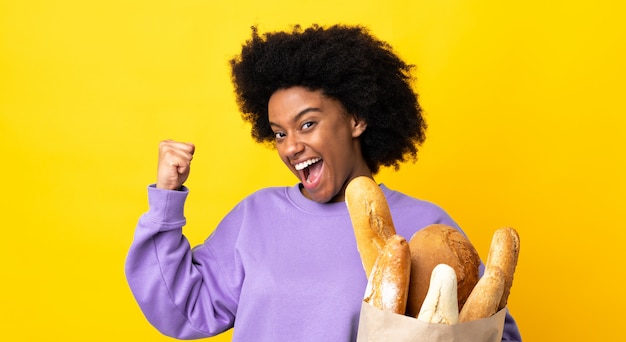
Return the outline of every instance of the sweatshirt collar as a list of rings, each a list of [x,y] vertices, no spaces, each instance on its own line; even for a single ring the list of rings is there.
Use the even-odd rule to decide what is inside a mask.
[[[321,203],[316,202],[305,197],[300,190],[300,183],[296,183],[294,186],[285,188],[287,198],[298,208],[303,211],[313,214],[326,215],[332,216],[333,215],[343,215],[347,214],[347,207],[345,202]],[[393,192],[383,184],[379,184],[387,200]]]

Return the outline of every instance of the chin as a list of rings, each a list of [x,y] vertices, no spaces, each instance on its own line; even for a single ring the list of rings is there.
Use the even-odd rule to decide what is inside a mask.
[[[312,193],[307,190],[303,187],[301,187],[301,191],[305,197],[316,202],[321,204],[325,203],[334,202],[333,199],[336,197],[332,195],[328,195],[320,193]]]
[[[309,194],[307,197],[312,200],[318,203],[322,203],[321,204],[330,202],[332,199],[327,196],[311,195]]]
[[[311,199],[319,203],[329,203],[342,202],[343,200],[343,196],[339,196],[338,194],[334,194],[332,195],[324,195],[326,196],[318,195],[314,196]]]

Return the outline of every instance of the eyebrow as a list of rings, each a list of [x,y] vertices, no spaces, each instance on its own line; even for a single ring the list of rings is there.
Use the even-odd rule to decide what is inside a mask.
[[[292,120],[293,122],[297,121],[304,115],[310,112],[319,112],[323,111],[319,108],[317,107],[308,107],[298,113]],[[270,126],[276,126],[280,127],[281,126],[271,121],[269,121]]]

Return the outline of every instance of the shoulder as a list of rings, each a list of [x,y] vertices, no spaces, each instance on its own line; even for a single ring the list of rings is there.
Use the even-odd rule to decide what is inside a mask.
[[[277,186],[273,187],[267,187],[259,189],[253,192],[243,199],[246,200],[251,200],[276,196],[280,196],[284,197],[284,196],[286,192],[289,188],[284,186]]]
[[[234,209],[241,208],[247,208],[251,207],[258,208],[264,208],[269,207],[277,202],[283,202],[287,200],[288,187],[280,187],[268,187],[259,189],[254,191],[246,196],[236,205]]]
[[[417,210],[419,214],[443,214],[447,215],[446,211],[439,205],[430,201],[414,197],[398,191],[389,189],[385,185],[381,184],[381,186],[389,204],[389,206],[398,209],[415,211]]]
[[[446,210],[437,204],[427,200],[416,198],[398,191],[392,190],[381,184],[383,190],[387,199],[395,226],[398,233],[408,238],[417,231],[431,224],[447,224],[460,230],[459,226]]]
[[[297,186],[275,186],[271,187],[267,187],[256,190],[245,197],[233,208],[232,213],[239,214],[249,214],[256,215],[260,213],[270,213],[285,214],[291,212],[297,208],[294,202],[294,197],[300,196]]]
[[[288,188],[282,187],[269,187],[257,190],[249,194],[239,201],[221,220],[213,235],[217,235],[220,232],[228,231],[227,235],[236,235],[240,231],[242,227],[247,226],[251,223],[255,223],[254,226],[260,226],[259,222],[269,217],[273,218],[282,211],[287,206],[286,202],[288,202],[285,194]]]

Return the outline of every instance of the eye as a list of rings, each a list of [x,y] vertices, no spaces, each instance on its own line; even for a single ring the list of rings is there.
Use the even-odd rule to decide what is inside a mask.
[[[302,130],[305,130],[311,127],[315,124],[315,122],[309,121],[307,122],[305,122],[302,126]]]
[[[274,132],[274,136],[276,140],[278,140],[285,137],[285,134],[282,132]]]

